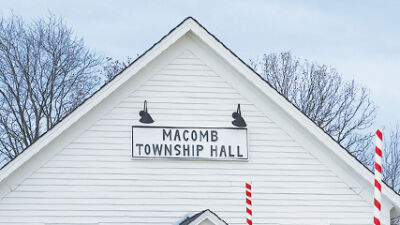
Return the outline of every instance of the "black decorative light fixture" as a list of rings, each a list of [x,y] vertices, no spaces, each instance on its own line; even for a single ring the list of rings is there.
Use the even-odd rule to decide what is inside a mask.
[[[141,117],[139,121],[142,123],[146,124],[150,124],[154,122],[154,121],[148,112],[147,107],[147,100],[145,100],[144,103],[144,108],[143,110],[139,112],[139,114]]]
[[[237,109],[237,111],[232,113],[232,116],[234,119],[232,122],[233,125],[237,127],[246,127],[247,125],[241,114],[240,104],[238,104]]]

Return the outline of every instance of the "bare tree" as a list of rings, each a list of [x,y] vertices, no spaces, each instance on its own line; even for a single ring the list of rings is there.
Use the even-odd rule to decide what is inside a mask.
[[[400,194],[400,123],[395,126],[391,127],[388,129],[384,129],[383,133],[384,135],[383,140],[384,146],[383,146],[382,169],[382,180],[391,188],[396,192]],[[392,220],[391,223],[393,225],[400,225],[400,217],[399,217]]]
[[[369,91],[354,81],[344,81],[341,76],[334,68],[324,65],[320,65],[304,60],[302,61],[293,57],[289,52],[281,52],[283,53],[264,55],[263,60],[256,60],[250,61],[250,65],[261,74],[276,90],[290,101],[306,115],[317,125],[343,146],[359,160],[371,170],[373,169],[374,145],[373,133],[370,128],[373,124],[375,117],[376,108],[370,97]],[[383,173],[383,181],[396,192],[400,194],[400,124],[388,130],[384,138]],[[400,217],[391,221],[391,224],[397,225],[400,224]]]
[[[357,84],[354,80],[350,81],[344,81],[341,76],[334,68],[324,65],[320,65],[307,61],[302,61],[293,57],[290,52],[283,52],[279,54],[274,54],[264,55],[263,59],[258,61],[251,61],[251,65],[281,94],[289,100],[314,122],[333,138],[365,163],[370,162],[370,157],[365,157],[364,150],[368,147],[372,134],[367,129],[372,125],[375,118],[375,106],[371,100],[367,89]]]
[[[384,132],[386,134],[384,137],[384,144],[382,162],[383,171],[382,176],[383,181],[395,191],[399,193],[400,191],[400,126],[399,124],[389,130]]]
[[[103,69],[102,74],[104,75],[106,84],[107,83],[111,80],[123,70],[129,66],[133,61],[134,60],[130,57],[128,57],[127,56],[126,61],[122,61],[114,59],[110,57],[106,57],[106,60],[104,66],[103,64]],[[136,59],[138,57],[137,55]]]
[[[47,18],[27,23],[17,16],[12,15],[9,19],[0,18],[0,146],[1,158],[8,160],[15,158],[21,151],[34,142],[46,131],[50,129],[56,124],[68,113],[75,108],[93,93],[99,82],[99,77],[95,75],[98,71],[101,60],[85,46],[83,40],[75,37],[71,29],[66,26],[61,19],[51,15]]]

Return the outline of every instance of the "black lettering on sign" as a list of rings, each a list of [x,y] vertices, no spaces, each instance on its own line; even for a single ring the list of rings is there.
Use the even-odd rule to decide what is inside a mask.
[[[240,152],[240,147],[238,144],[237,149],[237,156],[239,157],[243,157],[242,153],[241,155]]]
[[[217,131],[215,130],[211,130],[211,141],[214,142],[218,141]]]
[[[186,141],[190,140],[188,139],[190,138],[186,136],[189,134],[189,130],[184,130],[183,133],[183,139]]]
[[[142,144],[136,144],[136,145],[138,148],[139,157],[141,154],[141,147],[144,145]]]
[[[228,153],[229,157],[235,157],[234,153],[233,155],[232,152],[231,145],[229,145],[228,147],[228,151],[229,155]]]
[[[227,156],[226,153],[225,145],[223,145],[221,146],[220,155],[219,155],[221,158],[223,153],[225,158]]]
[[[192,130],[191,135],[192,141],[196,141],[197,139],[197,132],[194,130]]]
[[[202,146],[204,145],[197,145],[196,149],[197,151],[197,156],[199,156],[201,151],[202,151],[204,147]]]
[[[230,131],[225,134],[224,131],[220,131],[219,128],[171,128],[165,127],[157,130],[158,136],[150,137],[145,137],[148,132],[138,133],[137,139],[132,139],[133,144],[132,155],[134,158],[137,153],[138,156],[147,157],[208,157],[216,159],[219,158],[224,159],[243,158],[246,153],[246,146],[242,146],[240,140],[242,136],[235,136],[241,133],[234,133]],[[224,136],[231,136],[232,142],[224,139]],[[162,138],[158,135],[162,135]]]
[[[168,133],[164,128],[163,131],[163,141],[167,140],[165,139],[169,137],[168,141],[169,140],[171,140],[172,139],[171,130],[168,130]]]
[[[184,145],[186,144],[182,145],[183,149],[183,156],[189,156],[190,154],[190,145]]]
[[[175,130],[174,141],[178,141],[176,140],[181,141],[181,139],[180,135],[179,130]]]
[[[209,141],[208,132],[208,130],[204,131],[204,134],[203,131],[200,130],[200,138],[199,136],[200,141],[206,140],[204,141],[208,142]]]
[[[215,152],[215,157],[219,156],[217,154],[217,146],[215,145],[210,145],[210,153],[212,158],[214,155]]]
[[[146,155],[149,155],[151,152],[151,148],[149,144],[146,144],[144,147],[144,151]]]
[[[177,156],[179,156],[181,153],[181,149],[180,151],[181,146],[178,144],[174,146],[175,154]]]
[[[172,144],[169,145],[165,144],[165,155],[166,157],[168,152],[169,156],[172,156]]]
[[[156,155],[161,156],[162,152],[162,146],[164,145],[155,144],[151,145],[153,146],[153,151],[155,156]]]

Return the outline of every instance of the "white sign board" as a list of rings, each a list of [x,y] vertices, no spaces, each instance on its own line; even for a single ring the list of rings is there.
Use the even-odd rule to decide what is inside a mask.
[[[247,128],[207,128],[185,127],[162,127],[140,126],[132,126],[132,158],[169,158],[192,159],[227,160],[245,160],[248,158],[247,143]]]

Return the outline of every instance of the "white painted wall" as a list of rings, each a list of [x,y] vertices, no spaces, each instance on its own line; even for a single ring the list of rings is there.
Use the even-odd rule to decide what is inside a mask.
[[[8,181],[15,187],[0,200],[0,224],[108,224],[172,224],[180,219],[187,213],[194,213],[209,208],[230,224],[245,224],[244,181],[253,181],[254,224],[371,224],[372,206],[352,189],[320,160],[303,147],[264,112],[241,92],[232,86],[229,73],[211,68],[205,61],[217,61],[222,59],[202,58],[210,50],[200,48],[193,39],[186,37],[173,46],[149,67],[139,73],[105,102],[103,107],[98,107],[68,133],[63,144],[48,146],[47,162],[40,164],[39,155],[35,160],[36,164],[21,182]],[[138,112],[142,109],[145,98],[149,101],[148,108],[156,123],[151,125],[170,126],[190,126],[231,127],[231,115],[239,102],[242,106],[242,113],[248,125],[249,141],[249,161],[202,161],[130,159],[131,125],[138,125]]]

